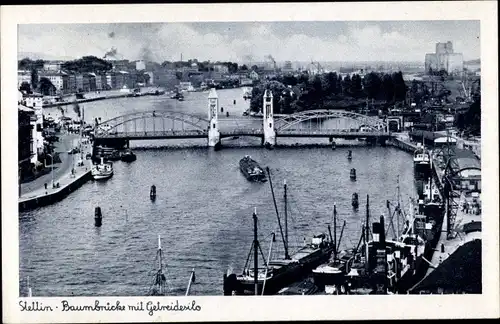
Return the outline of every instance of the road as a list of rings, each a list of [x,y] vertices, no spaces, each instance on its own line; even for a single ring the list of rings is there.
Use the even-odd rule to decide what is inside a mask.
[[[76,146],[78,141],[78,135],[70,134],[62,134],[59,138],[59,142],[56,141],[55,152],[58,152],[62,163],[54,163],[53,175],[55,184],[58,180],[66,176],[71,173],[71,169],[73,165],[80,157],[79,153],[73,157],[72,155],[67,153],[70,149]],[[52,173],[51,172],[39,177],[32,181],[21,184],[21,195],[24,196],[26,195],[44,188],[45,182],[50,192],[52,179]]]

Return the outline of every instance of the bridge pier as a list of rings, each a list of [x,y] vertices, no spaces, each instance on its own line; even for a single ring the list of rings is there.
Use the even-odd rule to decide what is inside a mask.
[[[218,105],[219,107],[218,96],[215,89],[216,88],[212,88],[209,93],[208,98],[208,117],[209,122],[208,131],[208,146],[216,149],[220,147],[221,143],[220,138],[220,133],[218,127]]]
[[[271,90],[266,90],[263,97],[263,134],[264,132],[263,139],[263,145],[265,146],[272,147],[276,145],[276,132],[274,127],[273,108],[273,95]]]

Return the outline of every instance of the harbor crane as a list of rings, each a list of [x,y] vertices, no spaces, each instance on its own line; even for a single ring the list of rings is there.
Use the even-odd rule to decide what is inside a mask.
[[[319,74],[323,72],[324,72],[324,70],[322,66],[321,66],[319,62],[316,62],[311,59],[311,64],[317,69],[316,73]]]

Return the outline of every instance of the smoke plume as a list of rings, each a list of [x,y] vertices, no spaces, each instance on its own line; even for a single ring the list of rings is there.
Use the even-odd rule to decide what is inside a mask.
[[[106,52],[104,56],[104,59],[108,57],[116,57],[117,53],[117,49],[113,47],[112,47],[110,51]]]

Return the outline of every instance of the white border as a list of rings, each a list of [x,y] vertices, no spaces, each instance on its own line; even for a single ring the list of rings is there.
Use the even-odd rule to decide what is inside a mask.
[[[465,2],[355,3],[230,4],[154,5],[18,6],[1,6],[1,74],[2,103],[1,107],[2,155],[2,248],[3,321],[8,322],[108,322],[155,321],[302,320],[417,318],[466,318],[499,317],[499,248],[498,177],[498,65],[497,3],[493,1]],[[196,303],[202,306],[201,312],[158,313],[150,317],[146,312],[68,313],[20,312],[18,307],[19,261],[17,202],[17,160],[17,140],[16,85],[17,51],[17,24],[38,23],[178,22],[185,21],[284,21],[289,20],[311,21],[330,20],[481,20],[482,106],[482,150],[483,190],[489,194],[483,197],[483,295],[370,296],[246,297],[195,297]],[[156,299],[142,298],[98,298],[102,302],[119,300],[123,303]],[[38,298],[44,305],[57,305],[62,298]],[[82,304],[91,303],[97,298],[66,298],[74,303]],[[165,303],[178,299],[183,302],[194,297],[166,298]]]

